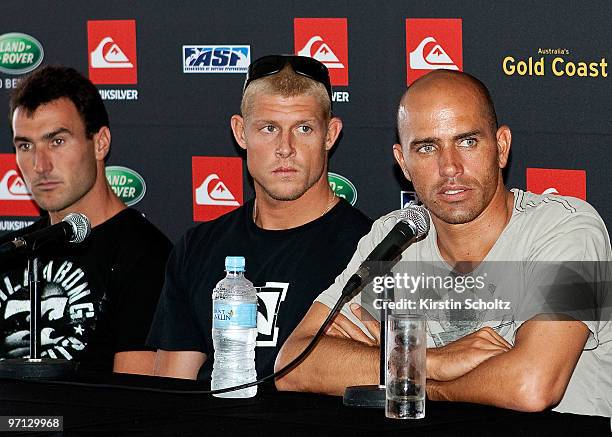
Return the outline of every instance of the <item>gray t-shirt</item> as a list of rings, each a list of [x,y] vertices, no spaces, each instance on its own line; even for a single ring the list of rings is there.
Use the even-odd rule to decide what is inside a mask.
[[[514,189],[514,207],[511,219],[481,264],[468,274],[473,278],[467,287],[456,279],[461,276],[441,258],[437,243],[436,231],[433,225],[425,238],[404,250],[400,260],[392,269],[394,302],[414,301],[416,311],[398,311],[424,313],[427,319],[428,347],[442,346],[486,326],[490,326],[511,343],[523,322],[541,313],[565,313],[584,322],[591,332],[562,400],[554,411],[593,415],[612,416],[612,331],[610,291],[612,251],[609,236],[601,217],[588,203],[575,198],[552,195],[539,195]],[[360,240],[356,251],[344,272],[340,274],[329,288],[315,299],[331,308],[335,305],[347,280],[397,222],[401,211],[395,211],[376,220],[371,231]],[[380,313],[380,290],[370,285],[350,301],[363,305],[378,320]],[[341,312],[367,333],[365,326],[353,316],[347,304]],[[413,278],[413,283],[396,279],[407,274]],[[578,301],[568,299],[569,295],[582,298]],[[466,305],[467,300],[481,304]],[[426,282],[435,276],[439,281]],[[444,305],[432,303],[447,301]],[[417,287],[414,278],[421,283]]]

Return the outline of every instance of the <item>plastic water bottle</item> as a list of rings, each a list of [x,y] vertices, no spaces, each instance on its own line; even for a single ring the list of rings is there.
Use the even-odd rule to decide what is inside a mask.
[[[241,256],[229,256],[225,258],[226,277],[217,284],[213,292],[213,321],[212,332],[214,348],[214,361],[211,386],[212,390],[234,386],[254,381],[257,377],[255,366],[255,350],[257,331],[257,296],[256,291],[252,283],[244,277],[245,263],[245,258]],[[214,396],[229,398],[247,398],[255,396],[258,388],[254,386],[249,388],[222,393]]]

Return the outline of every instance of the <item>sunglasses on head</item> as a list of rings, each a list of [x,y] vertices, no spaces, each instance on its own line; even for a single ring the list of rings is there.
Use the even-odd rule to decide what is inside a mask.
[[[324,85],[331,101],[332,99],[331,87],[328,69],[325,65],[311,57],[292,55],[269,55],[260,58],[251,63],[248,69],[247,75],[243,89],[243,93],[252,81],[280,72],[288,63],[297,74],[305,76],[318,82]]]

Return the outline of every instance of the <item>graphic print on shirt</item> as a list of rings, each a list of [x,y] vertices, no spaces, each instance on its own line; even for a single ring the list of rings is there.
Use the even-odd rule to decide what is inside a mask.
[[[489,302],[497,298],[508,300],[496,292],[500,281],[500,276],[504,278],[504,272],[498,269],[506,267],[507,263],[497,265],[490,262],[487,266],[487,271],[482,277],[482,286],[468,286],[464,284],[458,288],[436,288],[432,289],[420,288],[419,293],[419,300],[423,306],[422,309],[427,321],[428,347],[441,347],[460,339],[486,326],[493,328],[504,338],[513,324],[513,314],[511,308],[495,309],[486,309],[473,305],[468,305],[469,302],[475,303],[480,301]],[[436,276],[447,278],[465,276],[452,272],[450,276],[438,272]],[[509,277],[517,277],[519,273],[512,275],[505,275]],[[476,277],[473,273],[464,275],[466,276]]]
[[[59,358],[71,360],[77,358],[80,352],[84,350],[95,326],[105,300],[92,295],[86,273],[71,261],[64,260],[51,260],[42,268],[41,317],[40,336],[41,337],[41,357]],[[11,358],[29,356],[30,336],[29,330],[30,316],[30,303],[27,276],[27,270],[22,273],[12,273],[0,275],[0,357]]]
[[[258,298],[258,303],[257,326],[258,327],[257,346],[275,347],[277,344],[278,334],[277,319],[281,303],[285,300],[286,294],[289,287],[289,283],[275,282],[266,282],[266,285],[262,287],[256,287]]]

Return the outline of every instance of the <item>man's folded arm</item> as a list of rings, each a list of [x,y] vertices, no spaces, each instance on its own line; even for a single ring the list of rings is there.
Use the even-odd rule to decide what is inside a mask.
[[[309,356],[291,372],[276,382],[278,390],[297,391],[306,391],[340,395],[347,386],[370,384],[377,384],[379,380],[380,346],[380,324],[360,305],[353,303],[351,307],[352,313],[368,331],[368,336],[363,330],[342,314],[336,316],[332,325]],[[450,380],[466,373],[491,357],[505,352],[512,347],[490,328],[484,328],[444,347],[427,349],[427,377],[442,380]],[[304,350],[329,313],[329,308],[316,301],[304,319],[287,341],[279,353],[275,367],[277,371]]]
[[[562,398],[589,334],[587,326],[580,321],[552,320],[545,316],[539,316],[524,323],[517,332],[515,346],[507,352],[491,357],[464,375],[453,380],[444,382],[427,380],[427,392],[430,399],[480,403],[522,411],[541,411],[558,403]]]

